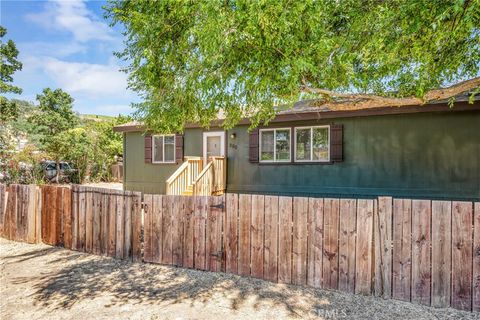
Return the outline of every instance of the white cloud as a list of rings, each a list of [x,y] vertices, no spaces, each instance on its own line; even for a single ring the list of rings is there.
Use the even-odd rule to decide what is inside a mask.
[[[117,97],[128,97],[127,84],[127,75],[119,71],[120,67],[114,64],[105,65],[88,63],[72,62],[68,62],[53,58],[44,58],[42,62],[42,67],[45,73],[51,77],[56,82],[58,86],[71,93],[78,94],[98,96],[106,96],[113,95]]]
[[[70,32],[73,36],[75,41],[81,42],[85,42],[93,40],[110,41],[117,41],[108,25],[102,21],[86,7],[85,2],[80,0],[52,0],[47,3],[43,12],[27,14],[24,18],[46,28],[57,30]]]
[[[20,42],[16,45],[19,49],[21,54],[26,52],[31,54],[33,53],[37,56],[49,56],[53,57],[62,58],[67,57],[73,54],[82,53],[87,53],[88,48],[87,45],[79,43],[74,41],[68,42],[56,42],[35,41],[31,42]]]

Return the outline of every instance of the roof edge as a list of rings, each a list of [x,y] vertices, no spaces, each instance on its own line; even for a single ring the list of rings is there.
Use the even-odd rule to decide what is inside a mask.
[[[475,100],[473,104],[463,101],[456,102],[451,109],[447,103],[441,103],[394,107],[392,106],[352,110],[314,111],[309,111],[292,113],[278,114],[269,123],[290,122],[290,121],[313,120],[359,117],[406,114],[437,112],[451,112],[474,111],[480,111],[480,100]],[[116,126],[113,128],[114,132],[136,132],[145,130],[145,126],[138,122]],[[209,124],[213,127],[217,127],[222,125],[224,120],[214,120]],[[197,123],[187,123],[184,128],[199,128],[202,126]],[[252,122],[247,118],[242,118],[237,125],[248,125]]]

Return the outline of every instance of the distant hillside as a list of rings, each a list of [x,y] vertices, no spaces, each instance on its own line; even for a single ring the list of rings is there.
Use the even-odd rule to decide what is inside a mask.
[[[80,114],[79,116],[81,120],[88,121],[108,121],[113,120],[116,118],[112,116],[101,115],[87,114]]]

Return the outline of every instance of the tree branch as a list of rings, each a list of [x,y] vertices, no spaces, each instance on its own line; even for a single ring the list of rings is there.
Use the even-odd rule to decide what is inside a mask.
[[[431,102],[448,99],[457,95],[476,88],[480,86],[480,77],[476,77],[445,88],[431,90],[426,93],[423,98],[413,96],[400,98],[392,97],[387,97],[370,94],[341,93],[323,89],[308,87],[304,81],[304,86],[300,89],[304,92],[318,94],[328,98],[341,99],[338,101],[328,101],[329,99],[323,101],[319,101],[316,103],[322,105],[327,103],[332,104],[335,110],[351,110],[372,108],[390,106],[397,106],[397,107],[413,105],[422,105]]]

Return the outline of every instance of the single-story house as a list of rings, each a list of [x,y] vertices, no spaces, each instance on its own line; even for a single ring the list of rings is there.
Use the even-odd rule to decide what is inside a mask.
[[[190,194],[205,194],[226,192],[327,197],[373,197],[381,195],[416,198],[480,200],[480,98],[476,97],[473,104],[468,103],[468,95],[458,96],[452,108],[445,102],[399,107],[384,107],[354,110],[338,110],[330,106],[315,107],[310,101],[296,103],[293,108],[279,111],[274,119],[266,126],[261,126],[250,132],[248,119],[243,119],[234,129],[224,130],[220,127],[221,119],[216,122],[207,130],[196,124],[188,124],[182,134],[158,134],[148,131],[141,123],[133,122],[117,126],[113,129],[124,134],[124,189],[149,193]]]

